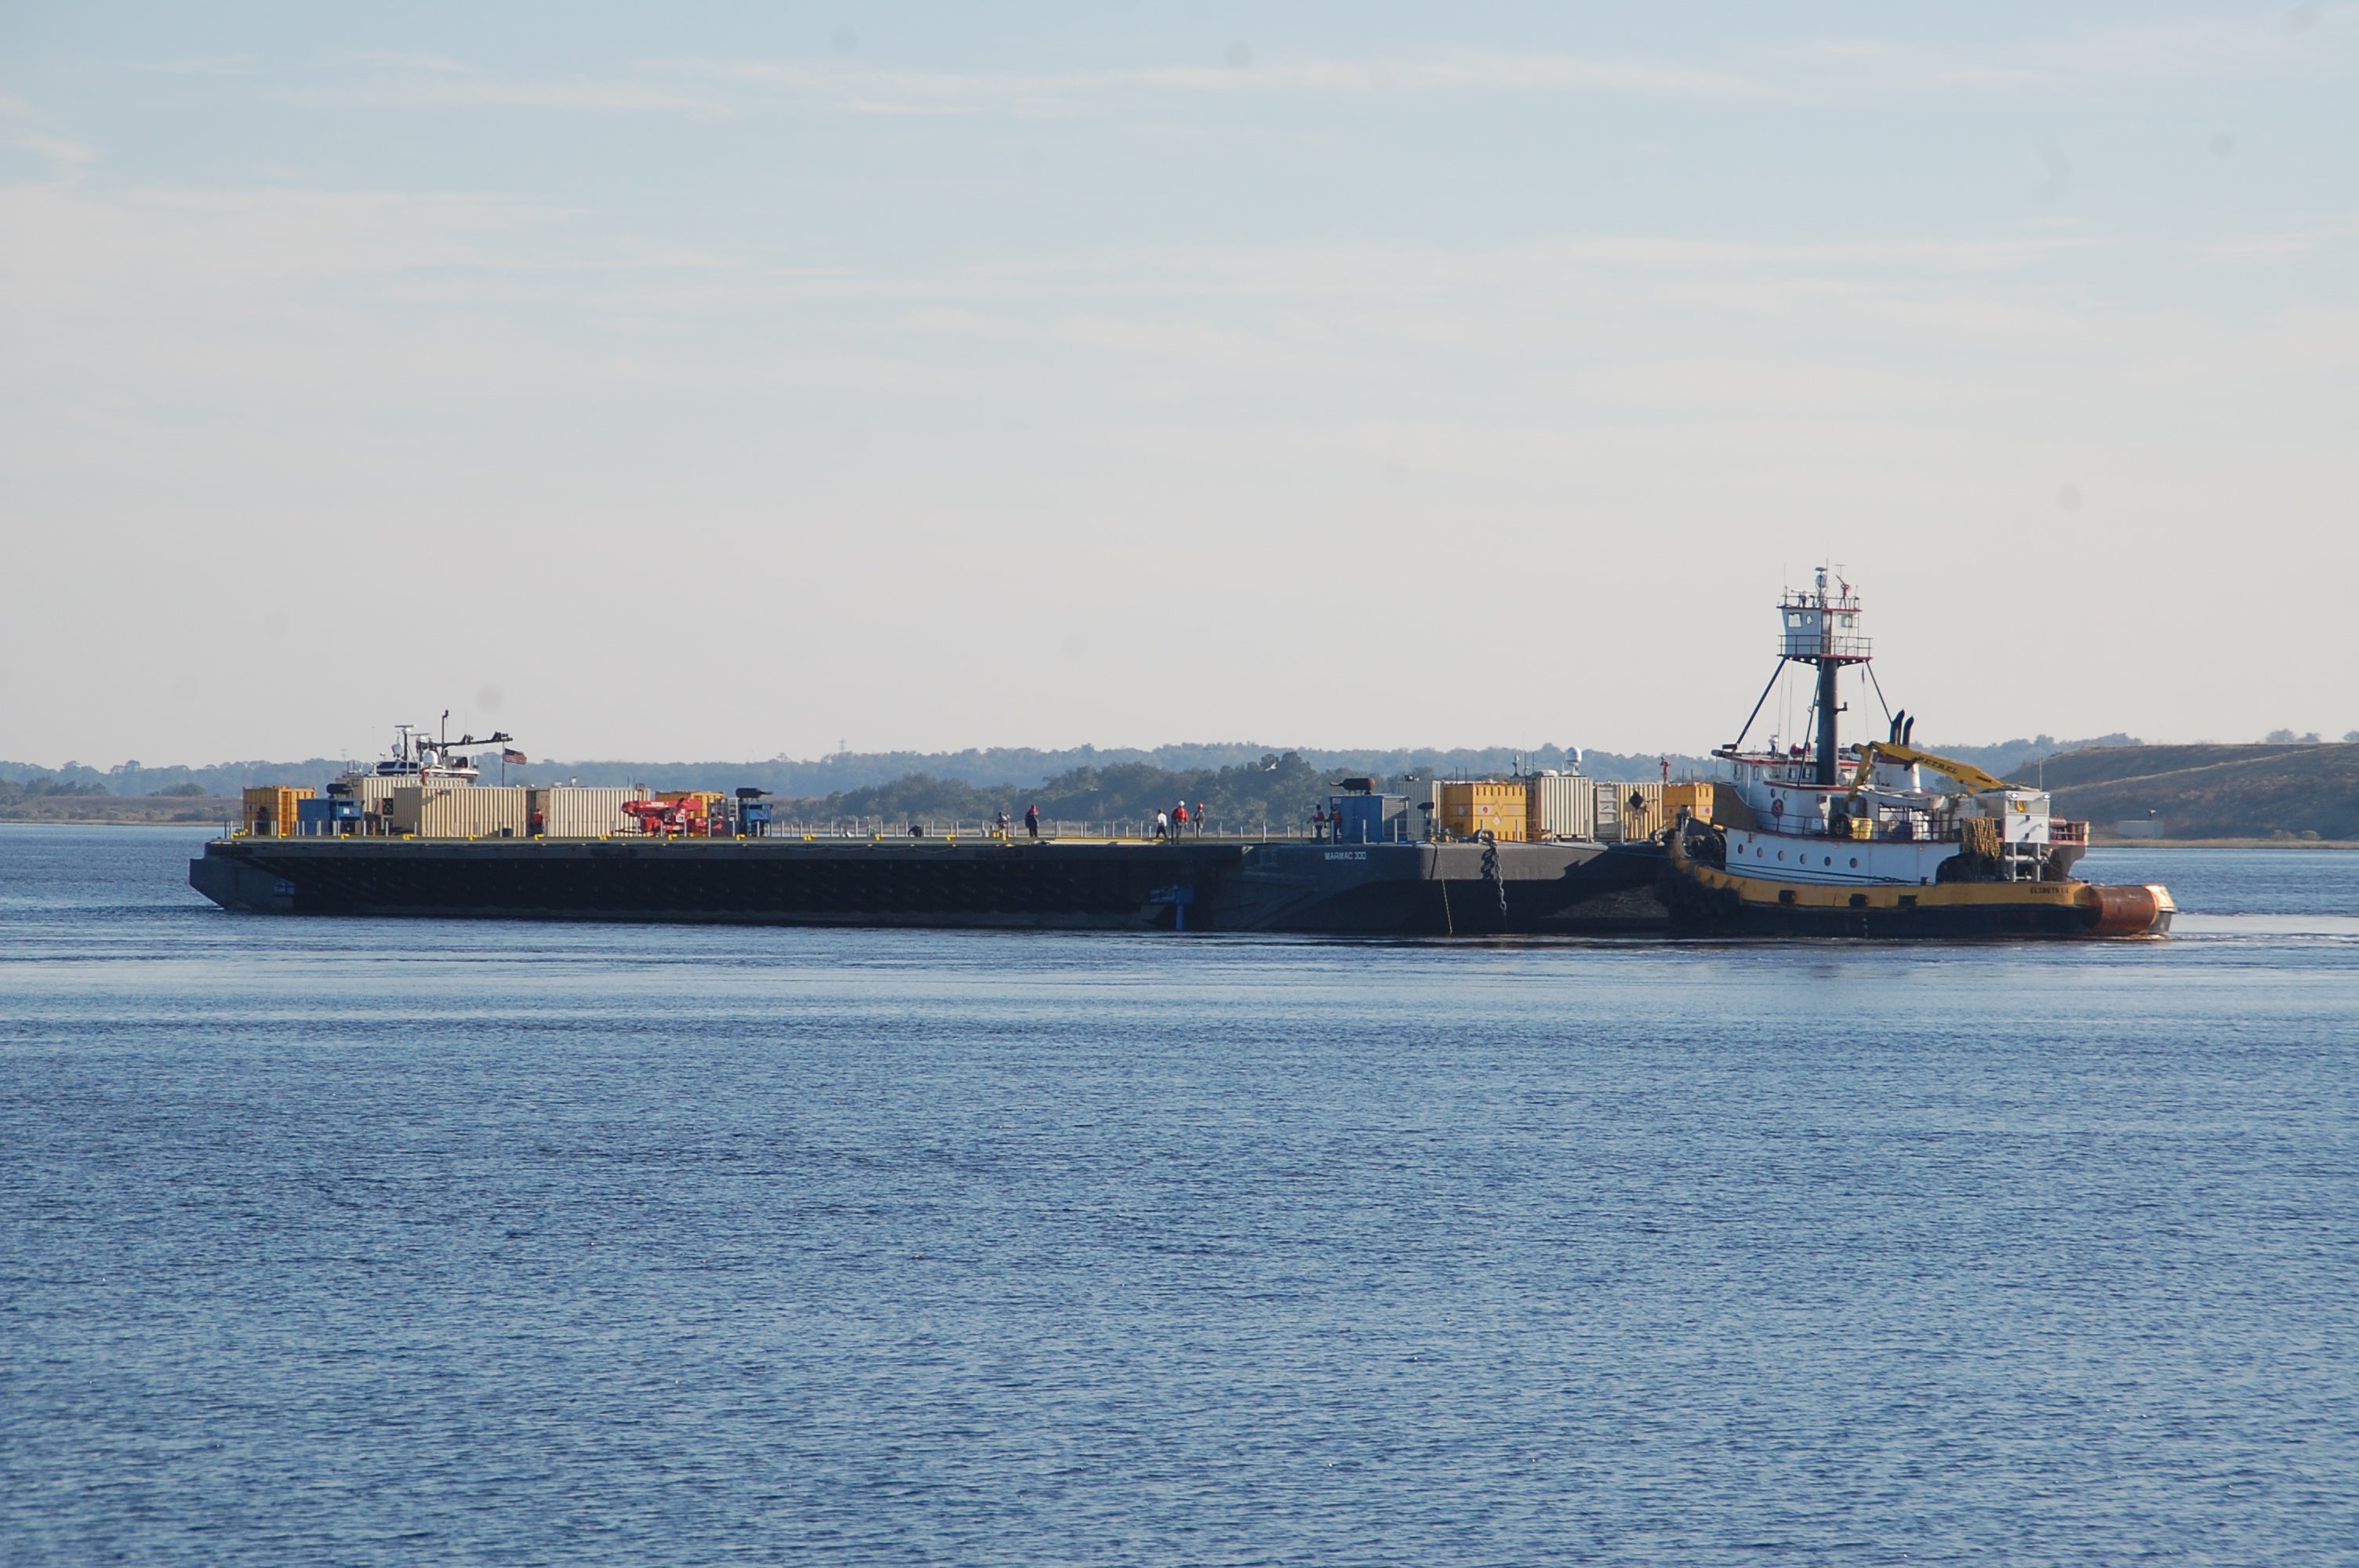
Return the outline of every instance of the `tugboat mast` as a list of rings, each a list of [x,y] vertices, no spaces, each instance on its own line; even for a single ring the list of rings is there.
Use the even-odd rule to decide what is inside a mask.
[[[1823,566],[1817,570],[1815,589],[1784,595],[1779,607],[1785,628],[1781,660],[1814,665],[1817,672],[1815,784],[1831,788],[1840,782],[1838,675],[1843,666],[1870,662],[1870,640],[1858,633],[1861,605],[1850,585]]]

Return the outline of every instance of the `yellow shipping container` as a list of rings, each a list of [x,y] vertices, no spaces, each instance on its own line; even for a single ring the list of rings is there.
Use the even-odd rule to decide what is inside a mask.
[[[1440,786],[1441,829],[1445,837],[1465,838],[1487,830],[1501,841],[1525,841],[1527,837],[1527,798],[1526,787],[1521,782],[1477,781],[1473,782],[1445,782]]]
[[[315,798],[314,789],[283,786],[248,786],[243,792],[244,832],[255,837],[287,838],[298,836],[298,800]]]
[[[1712,820],[1715,795],[1713,784],[1706,782],[1662,784],[1662,811],[1666,824],[1677,821],[1682,809],[1699,820]]]

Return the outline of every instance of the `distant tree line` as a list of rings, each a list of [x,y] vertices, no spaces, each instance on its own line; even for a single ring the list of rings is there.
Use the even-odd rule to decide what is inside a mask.
[[[1201,791],[1209,806],[1215,780],[1283,772],[1266,759],[1295,757],[1308,775],[1495,777],[1512,770],[1571,769],[1610,780],[1654,779],[1667,763],[1674,779],[1710,777],[1712,760],[1697,754],[1584,752],[1549,743],[1527,750],[1506,748],[1320,750],[1222,743],[1169,745],[1148,751],[1082,747],[1056,751],[1012,748],[941,752],[840,752],[811,760],[674,762],[542,761],[505,769],[486,761],[485,781],[516,784],[647,784],[658,789],[761,787],[788,800],[952,800],[940,790],[959,784],[975,792],[965,802],[1027,791],[1043,797],[1143,801],[1163,792]],[[126,796],[189,795],[234,796],[248,784],[323,785],[354,762],[317,757],[293,762],[244,761],[198,766],[147,766],[134,760],[103,770],[71,762],[57,768],[0,761],[0,787],[67,789]],[[1919,730],[1924,744],[2001,774],[2044,757],[2091,746],[2135,744],[2127,734],[2063,741],[2044,735],[1983,746],[1945,744]],[[1277,798],[1257,784],[1239,802]],[[863,797],[862,791],[900,792]]]
[[[1013,821],[1035,806],[1044,819],[1071,821],[1143,820],[1185,801],[1192,816],[1201,806],[1209,820],[1234,826],[1264,821],[1282,826],[1304,819],[1333,793],[1333,775],[1293,752],[1266,753],[1250,762],[1213,768],[1168,769],[1139,762],[1073,768],[1030,787],[1010,783],[983,786],[919,773],[885,784],[784,802],[781,814],[808,820],[880,817],[889,822],[933,820],[989,820],[1004,810]]]
[[[27,800],[58,797],[82,797],[109,795],[111,792],[103,784],[85,782],[60,781],[54,778],[39,777],[27,780],[0,778],[0,806],[12,806]]]

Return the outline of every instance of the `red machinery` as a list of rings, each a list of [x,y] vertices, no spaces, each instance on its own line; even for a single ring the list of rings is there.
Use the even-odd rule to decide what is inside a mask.
[[[704,837],[710,834],[710,820],[704,809],[704,801],[694,795],[674,799],[636,800],[622,802],[622,810],[637,820],[642,832],[651,835]]]

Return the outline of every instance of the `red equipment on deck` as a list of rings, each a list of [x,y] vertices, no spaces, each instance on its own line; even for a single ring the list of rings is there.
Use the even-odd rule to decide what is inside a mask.
[[[641,831],[650,835],[704,837],[710,834],[710,821],[701,808],[703,802],[693,795],[673,800],[634,800],[622,803],[622,810],[638,821]]]

